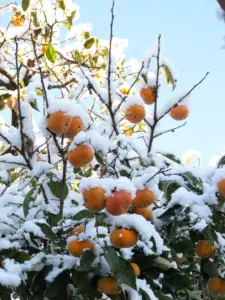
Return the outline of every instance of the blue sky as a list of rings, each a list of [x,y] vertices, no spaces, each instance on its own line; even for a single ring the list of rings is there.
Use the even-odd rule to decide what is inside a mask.
[[[157,146],[167,151],[171,151],[180,155],[187,149],[193,149],[198,150],[202,153],[203,161],[207,162],[209,158],[225,149],[225,117],[225,50],[221,49],[225,32],[225,24],[218,20],[217,13],[219,7],[216,0],[191,0],[187,1],[175,0],[141,0],[137,1],[125,0],[116,0],[114,35],[118,37],[128,39],[129,45],[126,56],[141,59],[146,49],[154,43],[159,33],[163,36],[165,45],[164,54],[171,61],[178,72],[178,84],[174,94],[179,93],[192,87],[206,72],[210,71],[209,77],[191,96],[191,113],[186,126],[175,133],[166,135],[157,140]],[[106,40],[109,36],[110,12],[111,0],[78,0],[74,2],[80,5],[81,22],[89,22],[93,24],[93,34]],[[172,91],[164,85],[160,100],[164,103],[173,96]],[[176,126],[178,122],[172,121],[167,117],[162,125],[166,128]],[[0,1],[1,5],[10,1]]]

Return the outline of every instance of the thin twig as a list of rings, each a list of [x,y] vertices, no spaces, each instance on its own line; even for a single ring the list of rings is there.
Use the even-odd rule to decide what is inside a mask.
[[[157,172],[146,181],[145,184],[149,183],[151,180],[163,171],[163,168],[160,168]]]
[[[115,0],[112,1],[111,16],[110,33],[109,47],[108,64],[108,75],[107,79],[108,83],[108,93],[109,105],[111,108],[112,102],[111,85],[111,68],[112,52],[112,48],[113,30],[114,16],[114,12]]]
[[[60,200],[60,215],[63,216],[64,199],[65,192],[66,182],[66,176],[67,162],[67,158],[64,157],[64,151],[63,153],[63,158],[62,156],[63,164],[63,173],[62,184],[62,188]]]
[[[23,156],[25,156],[25,144],[23,130],[23,124],[21,107],[20,90],[20,81],[19,77],[20,77],[19,71],[18,56],[18,45],[17,36],[15,39],[16,50],[15,55],[16,62],[16,66],[17,84],[17,99],[19,115],[20,131],[22,145],[21,146]]]
[[[55,85],[49,85],[48,88],[49,90],[53,89],[66,88],[68,84],[69,85],[71,83],[78,83],[78,81],[74,78],[71,79],[64,83]]]
[[[35,57],[37,62],[38,70],[39,68],[40,76],[43,90],[43,94],[46,104],[47,109],[49,106],[47,95],[46,88],[45,89],[44,79],[42,71],[40,64],[39,66],[38,58],[36,50],[36,45],[34,40],[32,36],[31,37],[31,38],[33,46]]]
[[[122,104],[127,98],[128,97],[131,90],[134,86],[138,80],[144,67],[144,62],[142,62],[142,65],[137,75],[137,76],[134,81],[131,85],[127,93],[128,94],[123,97],[122,96],[122,100],[117,107],[115,111],[115,113],[119,110]]]
[[[182,97],[177,101],[177,105],[178,104],[182,101],[188,96],[192,93],[192,91],[196,89],[207,77],[209,74],[209,72],[207,72],[203,78],[196,84]],[[174,106],[173,106],[167,110],[162,116],[158,117],[158,121],[160,120],[171,111]]]
[[[159,35],[158,40],[158,50],[156,60],[157,58],[157,70],[156,81],[155,94],[154,111],[154,123],[151,128],[150,138],[149,141],[148,148],[148,152],[150,152],[151,151],[154,137],[154,132],[158,121],[157,120],[157,103],[158,99],[159,83],[159,79],[160,63],[159,65],[160,57],[161,39],[161,35]]]
[[[32,157],[33,155],[33,154],[37,152],[37,150],[38,152],[40,148],[46,144],[47,144],[51,137],[48,137],[45,142],[37,147],[31,154]]]
[[[186,125],[188,123],[186,122],[184,123],[183,124],[168,130],[162,132],[155,135],[154,138],[156,138],[164,134],[171,132],[173,132],[178,129]]]

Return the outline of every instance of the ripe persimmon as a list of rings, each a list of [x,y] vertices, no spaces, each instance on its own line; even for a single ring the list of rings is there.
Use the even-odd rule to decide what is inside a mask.
[[[170,114],[173,119],[178,121],[186,119],[188,117],[189,113],[188,107],[185,105],[178,105],[176,106],[171,110]]]
[[[65,137],[71,140],[80,132],[84,129],[84,125],[82,121],[79,117],[73,117],[69,130],[65,133]]]
[[[150,87],[144,88],[142,88],[140,92],[140,96],[143,100],[145,104],[150,105],[154,103],[156,99],[156,98],[153,88],[149,86]]]
[[[70,234],[71,235],[79,234],[84,232],[85,231],[85,227],[82,225],[80,225],[78,226],[71,231]]]
[[[10,96],[7,100],[7,106],[12,109],[15,107],[16,103],[16,98],[12,96]]]
[[[131,265],[135,273],[136,277],[139,277],[141,272],[139,266],[135,263],[131,263]]]
[[[209,280],[207,285],[208,287],[208,289],[210,293],[211,294],[215,296],[220,294],[225,293],[225,280],[224,280],[220,278],[212,278],[210,279]]]
[[[197,243],[196,248],[196,252],[199,257],[204,258],[213,258],[215,256],[216,250],[216,244],[212,245],[206,240],[201,240]]]
[[[13,15],[11,18],[11,22],[13,25],[13,26],[17,27],[19,26],[23,26],[25,21],[25,16],[21,15]]]
[[[225,197],[225,178],[224,178],[220,180],[217,184],[218,193],[223,197]]]
[[[137,104],[135,104],[131,106],[126,110],[126,119],[130,122],[136,124],[137,124],[144,120],[144,119],[146,115],[145,107]]]
[[[36,159],[37,163],[38,162],[42,161],[42,159],[40,155],[38,155]]]
[[[84,201],[84,203],[87,209],[92,210],[90,211],[98,212],[104,209],[105,205],[105,194],[104,190],[100,187],[96,187],[88,190],[88,189],[83,191],[82,193]]]
[[[135,246],[138,240],[138,234],[136,231],[128,229],[117,229],[110,233],[110,240],[113,246],[117,247],[118,248],[129,248]]]
[[[55,133],[57,136],[61,136],[66,133],[69,129],[72,121],[72,117],[65,114],[64,112],[59,111],[51,114],[50,115],[48,119],[48,128],[49,128],[51,132]]]
[[[77,167],[79,168],[85,165],[90,163],[93,159],[94,157],[94,153],[93,148],[87,145],[81,144],[82,145],[78,145],[75,149],[69,150],[68,155],[68,159],[71,164],[75,167]]]
[[[111,194],[111,196],[106,199],[106,209],[111,215],[118,216],[127,212],[130,206],[132,201],[132,198],[131,194],[125,191],[119,190],[121,191],[116,191]]]
[[[72,240],[68,245],[68,249],[71,255],[75,256],[76,257],[80,257],[85,249],[89,249],[90,251],[94,252],[94,246],[92,242],[88,240],[81,241],[77,240]]]
[[[152,204],[154,201],[154,195],[152,191],[146,188],[137,191],[136,194],[135,198],[134,198],[132,203],[134,207],[139,208],[145,208]]]
[[[101,278],[98,280],[97,287],[98,291],[103,294],[111,295],[115,295],[120,293],[120,289],[117,286],[113,278],[109,278],[105,277],[106,278]]]
[[[147,221],[151,221],[152,219],[152,210],[147,208],[139,208],[135,207],[133,211],[135,214],[142,215]]]

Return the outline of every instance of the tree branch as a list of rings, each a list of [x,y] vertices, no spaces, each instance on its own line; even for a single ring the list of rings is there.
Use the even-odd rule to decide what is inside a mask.
[[[64,88],[71,83],[78,83],[78,81],[74,78],[71,79],[64,83],[56,85],[48,85],[48,89],[50,90],[53,89]]]
[[[0,74],[1,74],[6,77],[13,86],[15,89],[17,85],[17,84],[14,80],[13,76],[10,75],[6,70],[1,67],[0,68]],[[7,84],[6,82],[5,84]]]
[[[131,90],[138,80],[142,71],[144,67],[144,62],[142,62],[142,64],[141,68],[138,73],[136,78],[130,87],[127,93],[127,95],[122,98],[122,100],[117,107],[115,111],[115,113],[119,110],[122,104],[127,98],[128,97]]]
[[[16,62],[16,66],[17,84],[17,96],[19,116],[20,129],[21,141],[22,145],[21,146],[23,156],[25,156],[25,144],[23,131],[23,127],[22,114],[21,107],[20,90],[20,83],[19,76],[20,76],[19,72],[18,55],[18,45],[17,36],[15,39],[16,51],[15,56]]]
[[[155,135],[154,138],[156,138],[164,134],[171,132],[173,132],[178,129],[186,125],[188,123],[186,122],[184,123],[183,124],[168,130],[162,132]]]
[[[108,75],[107,79],[108,83],[108,93],[109,105],[110,107],[112,106],[112,102],[111,85],[111,66],[112,52],[112,48],[113,30],[114,16],[114,12],[115,0],[112,1],[111,16],[110,33],[109,49],[108,62]]]
[[[39,66],[38,58],[36,50],[36,46],[35,42],[33,38],[33,36],[31,36],[31,38],[33,46],[34,52],[38,67],[40,74],[41,81],[43,90],[43,94],[47,109],[49,107],[48,98],[47,99],[47,94],[44,82],[44,79],[42,71],[40,64]]]
[[[178,100],[177,104],[178,104],[182,101],[188,96],[192,93],[192,91],[196,89],[207,77],[209,74],[209,72],[207,72],[203,78],[188,91],[183,97]],[[162,116],[158,117],[158,121],[160,120],[171,111],[174,106],[173,106],[167,110]]]
[[[157,58],[157,70],[156,81],[155,94],[154,111],[154,123],[151,127],[151,132],[148,147],[148,152],[150,152],[151,151],[154,137],[154,132],[158,121],[157,118],[157,103],[158,99],[159,83],[159,76],[160,66],[159,61],[160,57],[161,39],[161,35],[159,35],[158,40],[158,50],[156,60]]]

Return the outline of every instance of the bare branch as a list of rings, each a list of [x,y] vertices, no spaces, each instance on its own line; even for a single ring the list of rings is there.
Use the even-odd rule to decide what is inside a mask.
[[[127,93],[127,95],[122,98],[122,100],[117,107],[115,111],[115,113],[119,110],[122,104],[127,98],[131,90],[134,86],[138,80],[144,67],[144,62],[142,62],[142,64],[141,68],[138,73],[136,78],[130,87]]]
[[[178,129],[186,125],[188,123],[186,122],[184,123],[183,124],[168,130],[162,132],[155,135],[154,138],[156,138],[164,134],[171,132],[173,132]]]
[[[36,45],[34,40],[32,36],[31,37],[31,38],[33,46],[34,52],[38,67],[40,74],[41,81],[43,90],[43,94],[47,109],[49,107],[48,98],[47,99],[47,94],[44,82],[44,78],[42,70],[40,64],[39,66],[38,58],[36,50]]]
[[[20,81],[19,76],[20,76],[19,72],[18,55],[18,42],[16,37],[15,39],[16,51],[15,55],[16,65],[17,84],[17,96],[19,116],[20,129],[21,141],[22,145],[21,146],[23,156],[25,156],[25,144],[23,131],[23,127],[22,114],[21,107],[20,90]]]
[[[109,49],[108,62],[108,75],[107,79],[108,83],[108,88],[109,106],[113,105],[112,104],[112,100],[111,87],[111,66],[112,52],[112,48],[113,30],[114,16],[114,12],[115,0],[112,1],[111,16],[110,33]]]
[[[151,180],[163,171],[163,168],[160,168],[157,172],[146,181],[145,184],[149,183]]]
[[[0,68],[0,74],[1,74],[6,77],[13,86],[16,87],[17,84],[16,83],[13,77],[13,76],[10,75],[6,70],[1,67]],[[7,84],[6,82],[5,84]]]
[[[193,90],[194,90],[206,79],[209,74],[209,72],[207,72],[203,78],[188,91],[183,97],[178,100],[177,104],[184,100],[185,98],[191,94]],[[173,106],[167,110],[162,116],[158,117],[158,121],[160,120],[171,111],[174,106]]]
[[[157,70],[156,81],[155,94],[154,111],[154,124],[149,128],[151,128],[151,132],[148,147],[148,152],[150,152],[152,147],[154,136],[154,132],[158,121],[157,118],[157,103],[158,99],[159,83],[159,76],[160,66],[159,62],[160,58],[161,38],[161,35],[159,35],[158,40],[158,50],[156,60],[157,58]]]
[[[78,81],[74,78],[71,79],[64,83],[56,85],[49,85],[48,88],[49,90],[53,89],[64,88],[71,83],[78,83]]]

